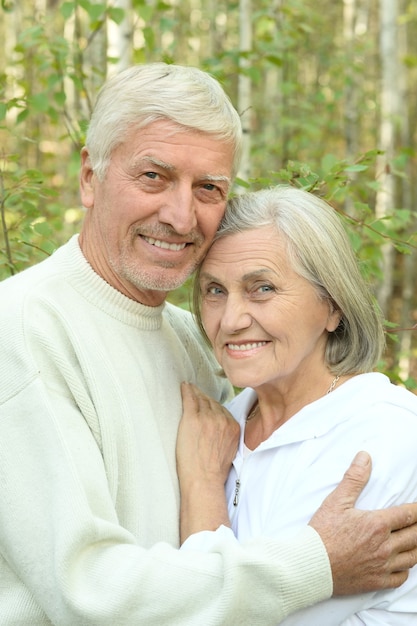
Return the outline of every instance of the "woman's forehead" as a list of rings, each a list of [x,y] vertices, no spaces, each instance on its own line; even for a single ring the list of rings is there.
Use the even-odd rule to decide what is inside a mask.
[[[203,263],[201,270],[201,277],[215,272],[225,274],[230,273],[232,266],[234,271],[244,275],[250,273],[254,275],[281,268],[285,265],[288,270],[288,257],[285,242],[282,235],[268,227],[263,227],[225,236],[214,242]]]

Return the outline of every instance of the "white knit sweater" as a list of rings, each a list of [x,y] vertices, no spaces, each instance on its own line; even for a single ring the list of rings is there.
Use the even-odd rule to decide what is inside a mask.
[[[5,625],[33,626],[51,624],[116,626],[131,625],[274,625],[289,612],[331,595],[331,576],[326,552],[316,533],[308,526],[291,542],[258,541],[241,547],[226,529],[219,529],[217,546],[209,553],[196,553],[188,541],[188,549],[178,550],[179,495],[175,467],[175,437],[181,410],[180,381],[192,381],[219,400],[225,400],[229,387],[212,373],[213,364],[188,313],[172,306],[146,307],[123,296],[95,274],[83,256],[76,236],[46,261],[0,284],[0,622]]]

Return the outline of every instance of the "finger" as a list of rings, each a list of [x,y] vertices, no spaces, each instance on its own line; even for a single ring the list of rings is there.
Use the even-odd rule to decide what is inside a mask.
[[[389,508],[384,511],[387,523],[390,527],[392,531],[399,531],[408,527],[410,527],[410,532],[416,536],[415,524],[417,523],[417,503],[409,503]],[[414,541],[417,545],[417,540]]]
[[[203,412],[207,410],[207,409],[211,407],[212,399],[208,396],[202,391],[198,387],[191,383],[187,383],[187,392],[194,402],[194,407],[197,412]]]
[[[220,419],[224,420],[225,416],[229,416],[231,415],[220,403],[210,396],[206,394],[200,389],[194,385],[190,383],[189,386],[195,401],[195,405],[199,413],[204,417],[210,416],[213,419]]]
[[[417,548],[416,548],[399,553],[391,559],[390,565],[393,572],[397,572],[406,571],[415,566],[417,562]]]
[[[417,524],[410,525],[411,526],[397,530],[391,533],[391,539],[394,551],[398,553],[417,549]],[[387,511],[390,512],[391,508]]]
[[[403,571],[398,571],[394,572],[387,576],[385,582],[384,586],[380,585],[380,589],[384,588],[389,589],[397,588],[401,586],[408,578],[409,573],[408,569]]]
[[[190,383],[181,382],[181,391],[184,409],[188,409],[194,412],[198,412],[199,408],[199,397],[196,392],[196,388]]]
[[[181,392],[183,400],[185,399],[183,398],[190,398],[191,396],[191,385],[188,383],[184,381],[182,382],[181,383]]]
[[[357,499],[369,480],[372,467],[371,458],[367,452],[361,451],[356,455],[347,471],[346,471],[342,480],[332,493],[326,499],[326,504],[335,507],[339,507],[343,509],[353,508]]]

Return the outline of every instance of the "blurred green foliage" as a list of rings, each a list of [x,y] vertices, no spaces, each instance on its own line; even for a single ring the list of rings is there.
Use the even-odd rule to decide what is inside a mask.
[[[278,13],[269,1],[261,0],[255,7],[252,20],[254,35],[253,50],[239,50],[238,31],[239,6],[237,2],[228,2],[228,11],[216,19],[217,45],[207,44],[213,24],[210,17],[202,13],[194,17],[187,4],[133,0],[131,14],[132,26],[140,35],[133,48],[133,63],[157,60],[198,65],[218,78],[236,103],[239,73],[249,75],[253,86],[256,115],[252,152],[254,179],[236,181],[236,190],[287,182],[320,194],[329,200],[345,221],[366,277],[375,286],[381,279],[381,249],[389,241],[399,255],[409,255],[417,246],[416,212],[400,203],[390,215],[377,219],[373,205],[380,184],[376,166],[379,153],[373,139],[375,128],[371,124],[367,143],[370,149],[346,158],[341,142],[340,104],[348,87],[365,68],[352,57],[352,52],[340,47],[329,63],[328,52],[334,45],[334,31],[323,27],[323,11],[312,3],[292,0]],[[79,154],[95,95],[108,70],[119,59],[107,51],[102,66],[92,55],[92,50],[102,36],[105,45],[109,25],[119,26],[127,16],[123,9],[106,2],[78,1],[58,2],[59,10],[44,15],[24,14],[7,61],[0,68],[0,280],[5,278],[44,258],[78,230],[83,216],[78,197]],[[410,147],[401,147],[390,165],[392,173],[399,182],[407,179],[409,165],[416,155]],[[273,103],[262,97],[265,75],[272,68],[280,73],[280,99]],[[375,98],[368,81],[364,81],[357,114],[369,120]],[[190,286],[188,282],[170,295],[170,301],[189,308]],[[354,55],[364,60],[371,44],[369,38],[357,39]],[[312,48],[318,79],[305,69],[305,83],[299,80],[301,64],[308,66]],[[261,121],[271,116],[273,110],[278,119],[268,122],[277,134],[271,142],[268,126],[261,131]],[[417,56],[410,51],[406,62],[412,72],[417,66]],[[398,363],[384,364],[392,377],[398,377]],[[328,3],[330,26],[338,8],[336,3]],[[12,2],[3,4],[4,15],[13,13],[17,7]],[[395,342],[396,323],[391,322],[388,329]],[[402,381],[412,388],[414,380]],[[241,67],[242,56],[248,63]],[[198,19],[200,31],[194,31]]]

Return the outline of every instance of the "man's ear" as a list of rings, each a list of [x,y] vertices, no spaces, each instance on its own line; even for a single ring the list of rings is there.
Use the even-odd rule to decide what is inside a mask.
[[[94,204],[94,182],[95,176],[92,168],[88,151],[86,147],[83,147],[81,151],[80,185],[80,193],[82,205],[86,208],[92,208]]]

